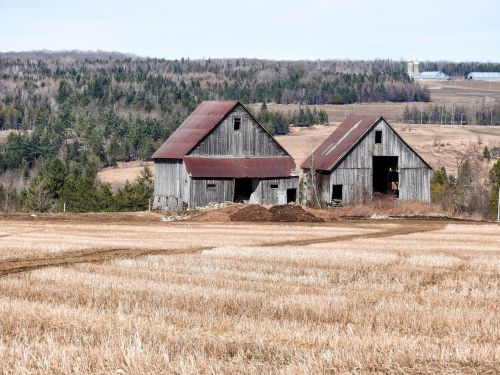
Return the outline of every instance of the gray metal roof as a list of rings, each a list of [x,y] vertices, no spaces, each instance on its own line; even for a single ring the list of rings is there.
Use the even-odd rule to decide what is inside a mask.
[[[500,72],[472,72],[468,74],[468,79],[477,80],[500,80]]]
[[[440,71],[423,71],[425,72],[411,74],[411,77],[415,80],[448,80],[449,76]]]

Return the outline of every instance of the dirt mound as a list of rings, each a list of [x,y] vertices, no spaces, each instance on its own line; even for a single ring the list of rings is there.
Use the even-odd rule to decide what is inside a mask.
[[[231,221],[231,215],[239,210],[239,206],[235,205],[224,207],[224,208],[208,210],[203,212],[192,215],[188,220],[192,221],[205,222],[226,222]]]
[[[271,213],[273,222],[323,222],[324,219],[317,217],[303,209],[301,206],[293,205],[277,205],[270,208],[269,211]]]
[[[233,221],[259,222],[266,222],[271,221],[272,217],[271,213],[264,207],[256,204],[252,204],[246,206],[235,212],[230,215],[230,219]]]

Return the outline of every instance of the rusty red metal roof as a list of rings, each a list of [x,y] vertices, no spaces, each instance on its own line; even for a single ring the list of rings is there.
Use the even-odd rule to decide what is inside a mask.
[[[267,157],[221,158],[195,157],[186,156],[184,161],[187,171],[192,177],[207,178],[273,178],[290,177],[292,172],[295,168],[295,163],[292,157]]]
[[[232,111],[235,106],[240,103],[237,101],[204,101],[197,107],[152,156],[152,159],[182,159],[193,148],[216,126],[225,118],[228,113]]]
[[[312,169],[328,171],[333,169],[342,159],[364,136],[370,129],[382,119],[382,117],[369,116],[351,115],[345,119],[331,135],[303,162],[301,167],[305,169]]]

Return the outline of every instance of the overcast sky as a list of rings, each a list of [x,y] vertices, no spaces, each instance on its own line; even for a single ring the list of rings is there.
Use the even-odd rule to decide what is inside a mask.
[[[376,58],[468,61],[472,60],[500,62],[500,0],[420,0],[416,1],[386,0],[375,1],[367,0],[255,0],[251,1],[201,0],[134,0],[0,0],[0,51],[47,50],[98,50],[126,52],[142,56],[170,58],[249,57],[276,59],[372,59]]]

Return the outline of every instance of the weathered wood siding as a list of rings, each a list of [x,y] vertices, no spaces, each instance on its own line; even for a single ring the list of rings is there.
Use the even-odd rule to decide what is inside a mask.
[[[399,180],[399,198],[405,200],[418,200],[430,202],[431,198],[430,187],[430,183],[432,172],[430,169],[416,168],[404,168],[400,169]]]
[[[323,202],[331,203],[332,185],[343,185],[343,202],[347,204],[356,203],[371,198],[373,189],[373,156],[397,156],[399,172],[399,198],[405,200],[413,200],[430,201],[430,179],[431,171],[415,152],[409,148],[385,122],[381,121],[377,126],[373,128],[366,136],[344,159],[331,173],[321,175],[318,179],[318,194]],[[375,144],[375,130],[382,130],[382,143]]]
[[[157,160],[154,165],[155,169],[154,199],[153,206],[154,209],[171,210],[178,210],[183,208],[183,205],[187,204],[187,198],[189,195],[189,190],[188,177],[182,160]]]
[[[190,178],[190,190],[189,207],[194,208],[206,206],[208,203],[217,202],[219,203],[227,201],[233,201],[234,195],[234,179],[212,179]],[[209,187],[208,184],[215,185],[214,187]]]
[[[287,189],[297,189],[296,195],[298,200],[299,191],[298,193],[298,177],[289,177],[291,178],[269,179],[260,180],[256,179],[252,180],[254,192],[251,195],[249,203],[260,204],[287,204]],[[277,188],[271,188],[271,185],[278,185]]]
[[[217,202],[233,201],[234,197],[234,179],[208,179],[192,178],[190,181],[191,194],[189,202],[189,207],[193,208],[206,206],[208,203]],[[287,189],[297,189],[298,177],[291,178],[273,179],[253,179],[252,184],[254,190],[250,198],[249,203],[260,204],[287,204]],[[278,185],[278,188],[272,190],[271,185]]]
[[[269,134],[260,127],[245,110],[242,106],[238,106],[229,116],[204,139],[200,143],[190,154],[194,156],[218,156],[225,157],[264,156],[287,156],[286,153]],[[234,130],[233,121],[234,117],[240,117],[242,120],[239,130]]]

